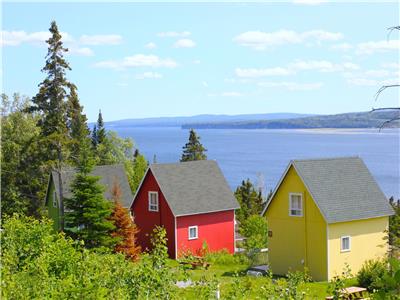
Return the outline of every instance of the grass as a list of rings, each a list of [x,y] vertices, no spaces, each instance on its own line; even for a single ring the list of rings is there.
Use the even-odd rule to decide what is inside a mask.
[[[260,292],[262,287],[272,283],[270,277],[259,277],[247,276],[246,272],[248,265],[244,263],[227,263],[221,264],[215,261],[207,270],[202,269],[188,270],[188,276],[192,282],[197,281],[204,277],[210,280],[215,277],[217,279],[220,286],[221,298],[224,299],[224,295],[227,295],[233,289],[238,289],[238,279],[240,283],[249,287],[249,291],[243,299],[260,299]],[[305,291],[307,295],[306,299],[325,299],[325,297],[329,295],[328,292],[329,282],[310,282],[298,285],[301,292]],[[189,288],[183,288],[178,290],[178,298],[192,300],[190,299],[201,300],[195,288]],[[356,285],[356,279],[350,279],[345,282],[346,286]],[[171,266],[177,266],[177,261],[171,261]],[[279,281],[279,277],[275,278]]]

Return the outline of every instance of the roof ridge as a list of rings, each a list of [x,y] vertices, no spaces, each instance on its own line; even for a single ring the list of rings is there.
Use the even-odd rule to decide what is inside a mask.
[[[216,160],[214,159],[209,159],[205,160],[200,160],[188,161],[180,162],[182,161],[177,162],[165,163],[152,163],[148,166],[150,167],[153,166],[172,166],[172,165],[176,166],[185,164],[198,163],[212,162],[216,162]]]
[[[299,159],[295,159],[291,160],[292,162],[296,162],[313,161],[326,161],[335,160],[352,159],[360,159],[360,156],[356,155],[357,156],[347,156],[331,157],[311,158]]]

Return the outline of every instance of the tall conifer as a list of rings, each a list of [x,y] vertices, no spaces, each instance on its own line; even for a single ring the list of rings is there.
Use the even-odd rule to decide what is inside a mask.
[[[207,158],[206,154],[204,153],[207,151],[201,143],[200,138],[192,128],[190,131],[189,137],[189,141],[187,142],[183,148],[183,154],[182,152],[181,162],[189,161],[202,160],[206,160]]]

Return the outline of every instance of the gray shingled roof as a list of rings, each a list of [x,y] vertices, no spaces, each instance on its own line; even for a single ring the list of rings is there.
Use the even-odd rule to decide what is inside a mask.
[[[345,158],[315,159],[307,160],[293,160],[292,163],[323,215],[327,223],[332,223],[386,216],[392,215],[393,211],[386,197],[381,190],[361,158],[357,157],[347,157]]]
[[[100,176],[99,183],[105,187],[105,191],[104,195],[107,199],[111,199],[111,192],[114,182],[117,181],[120,185],[122,194],[121,201],[122,205],[128,208],[133,198],[131,190],[129,185],[127,176],[125,172],[124,166],[121,164],[114,165],[110,165],[96,166],[91,173],[91,175]],[[68,198],[72,196],[70,186],[75,177],[77,171],[72,168],[64,168],[61,173],[62,177],[63,189],[63,197]],[[51,175],[54,181],[56,193],[58,198],[60,197],[59,192],[58,186],[59,182],[59,177],[57,171],[52,171]]]
[[[216,162],[211,160],[203,160],[201,161],[196,161],[168,164],[153,164],[149,167],[156,179],[174,215],[179,216],[234,209],[239,208],[239,205]]]

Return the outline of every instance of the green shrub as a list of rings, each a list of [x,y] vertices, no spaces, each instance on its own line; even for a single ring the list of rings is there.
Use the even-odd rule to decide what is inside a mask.
[[[226,250],[222,250],[220,251],[207,253],[205,257],[206,261],[212,264],[227,265],[229,265],[248,264],[248,260],[246,256],[242,254],[231,254]]]
[[[384,277],[384,275],[388,272],[387,267],[387,262],[384,260],[367,260],[363,265],[357,275],[357,280],[359,285],[368,289],[369,291],[378,290],[382,288],[382,284],[380,279]]]

